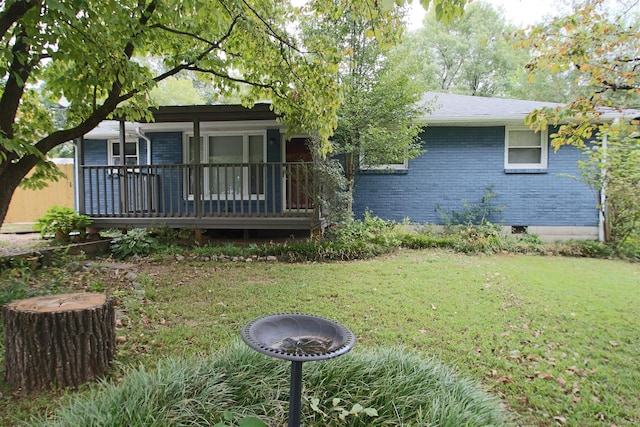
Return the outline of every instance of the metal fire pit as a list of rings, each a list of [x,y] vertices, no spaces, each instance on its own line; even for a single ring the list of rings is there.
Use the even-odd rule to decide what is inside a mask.
[[[241,333],[242,338],[249,347],[268,356],[291,361],[290,403],[288,427],[300,427],[302,369],[302,362],[315,361],[333,358],[347,353],[355,344],[355,336],[349,329],[338,323],[322,317],[296,313],[284,313],[261,317],[253,320],[245,325]]]

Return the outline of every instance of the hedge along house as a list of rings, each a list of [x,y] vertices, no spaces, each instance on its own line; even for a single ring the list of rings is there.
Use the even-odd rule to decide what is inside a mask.
[[[258,104],[250,109],[235,105],[161,107],[152,111],[155,120],[151,123],[134,123],[122,121],[104,122],[76,143],[77,196],[78,212],[90,217],[94,228],[168,227],[173,228],[222,229],[253,230],[314,230],[322,227],[322,213],[312,204],[317,187],[304,137],[285,140],[283,127],[267,104]]]
[[[445,94],[427,93],[422,100],[434,110],[423,119],[426,127],[421,135],[426,153],[402,164],[379,166],[360,170],[354,194],[354,214],[361,218],[367,210],[375,215],[388,220],[402,221],[408,218],[414,223],[444,224],[452,212],[463,212],[466,204],[477,207],[489,187],[496,195],[492,206],[502,208],[487,219],[513,233],[534,233],[546,240],[598,238],[600,222],[598,206],[599,198],[589,187],[575,179],[581,176],[576,163],[582,155],[580,149],[570,146],[562,146],[556,153],[550,145],[550,136],[554,129],[536,133],[524,124],[525,117],[534,110],[544,107],[554,107],[559,104]],[[622,113],[613,111],[603,116],[603,120],[613,120]]]

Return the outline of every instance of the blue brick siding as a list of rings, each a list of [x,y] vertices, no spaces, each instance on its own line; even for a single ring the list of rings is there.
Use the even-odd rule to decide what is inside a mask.
[[[151,141],[151,164],[180,164],[184,162],[183,157],[183,132],[156,132],[154,133],[147,133],[146,135]]]
[[[574,147],[562,147],[556,154],[550,147],[547,173],[504,173],[504,127],[428,127],[422,136],[426,153],[410,161],[408,174],[382,174],[371,173],[359,175],[354,194],[354,214],[360,219],[367,209],[381,218],[400,221],[407,217],[414,223],[442,224],[442,212],[463,211],[463,200],[476,205],[485,193],[487,187],[491,185],[496,193],[495,204],[504,206],[504,210],[489,220],[505,225],[538,226],[597,226],[598,220],[595,197],[589,188],[576,180],[563,175],[579,176],[576,164],[581,152]]]
[[[108,165],[108,159],[107,140],[92,140],[88,139],[84,141],[84,165]]]
[[[110,175],[102,174],[96,175],[90,171],[86,171],[84,176],[85,186],[86,189],[92,188],[97,189],[99,195],[95,197],[88,193],[84,194],[86,210],[96,213],[104,214],[114,212],[113,200],[117,201],[119,196],[119,186],[117,180]],[[100,166],[108,164],[108,155],[107,140],[96,140],[88,139],[84,141],[84,164],[90,166]],[[99,200],[104,201],[108,203],[100,203]],[[114,195],[113,199],[110,194]]]

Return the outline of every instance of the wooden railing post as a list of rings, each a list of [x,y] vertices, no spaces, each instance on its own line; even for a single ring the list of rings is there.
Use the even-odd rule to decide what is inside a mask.
[[[195,118],[193,123],[194,135],[193,140],[194,156],[193,160],[194,166],[194,213],[196,218],[200,218],[202,215],[202,206],[203,200],[202,196],[203,188],[201,163],[201,159],[200,155],[201,151],[200,130],[200,124],[199,119]]]

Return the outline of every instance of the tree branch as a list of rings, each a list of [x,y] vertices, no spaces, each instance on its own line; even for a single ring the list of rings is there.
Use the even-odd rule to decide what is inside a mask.
[[[207,69],[202,68],[194,66],[189,66],[184,69],[191,71],[194,71],[214,75],[218,77],[238,83],[246,84],[251,86],[274,90],[274,94],[280,98],[284,99],[281,95],[276,92],[274,85],[266,83],[254,82],[246,79],[233,77],[228,74],[213,70]]]
[[[17,28],[17,32],[12,50],[12,57],[10,66],[8,72],[8,76],[0,102],[0,131],[9,139],[13,138],[13,126],[19,105],[24,92],[26,82],[33,68],[33,62],[28,61],[30,46],[28,37],[25,28],[21,26]]]
[[[268,31],[267,32],[283,44],[292,49],[300,53],[302,53],[296,46],[287,40],[286,40],[259,14],[257,12],[246,0],[243,0],[243,4],[259,19]]]
[[[80,137],[96,127],[99,123],[107,118],[117,107],[121,103],[133,97],[140,92],[140,88],[136,89],[121,95],[122,85],[116,77],[113,83],[106,99],[99,107],[95,108],[89,116],[82,122],[78,125],[72,128],[54,132],[42,139],[36,143],[36,148],[42,152],[45,153],[60,144]],[[139,24],[144,25],[148,22],[156,7],[156,1],[152,1],[144,9],[139,19]],[[132,57],[135,47],[133,40],[130,40],[125,46],[123,50],[124,55],[129,59]]]
[[[4,37],[11,26],[24,16],[29,10],[41,4],[41,0],[21,0],[13,3],[6,9],[0,13],[0,33],[4,39]]]

